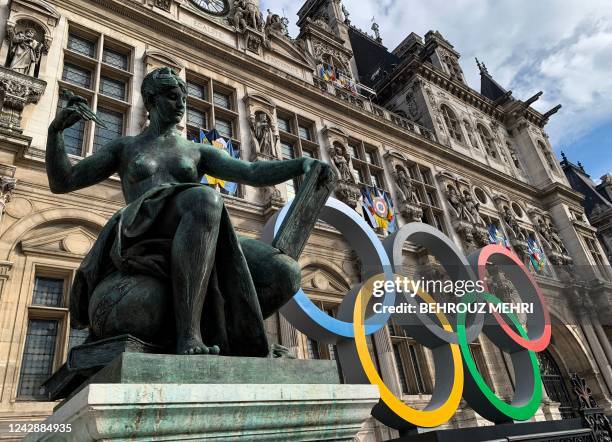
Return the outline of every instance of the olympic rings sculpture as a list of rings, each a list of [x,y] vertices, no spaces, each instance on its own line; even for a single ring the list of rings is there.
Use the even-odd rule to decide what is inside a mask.
[[[515,255],[500,245],[488,245],[466,258],[452,240],[438,230],[424,223],[409,223],[381,242],[364,220],[351,207],[331,197],[321,212],[320,219],[338,229],[357,254],[362,264],[363,285],[350,291],[344,298],[335,318],[320,310],[301,289],[280,311],[294,327],[311,338],[326,344],[336,345],[336,351],[347,383],[370,383],[379,386],[381,398],[371,414],[384,424],[397,429],[412,427],[436,427],[448,421],[457,411],[462,396],[477,413],[495,423],[528,419],[534,415],[541,403],[542,385],[536,353],[548,347],[551,336],[550,318],[543,295],[532,275]],[[498,304],[502,301],[488,292],[485,267],[487,263],[503,265],[507,277],[514,285],[523,301],[534,306],[533,312],[527,318],[527,331],[514,314],[499,314],[478,314],[469,321],[465,309],[458,313],[453,324],[443,313],[437,312],[434,321],[428,314],[410,313],[410,321],[400,321],[409,335],[432,352],[435,368],[434,390],[429,404],[421,410],[410,407],[395,395],[380,376],[368,350],[366,337],[380,331],[391,317],[402,316],[397,313],[375,313],[365,317],[371,303],[374,281],[392,281],[403,265],[403,247],[407,241],[425,248],[438,259],[452,280],[482,281],[486,291],[482,293],[470,293],[460,299],[461,303],[468,305],[477,301]],[[512,402],[508,403],[495,394],[479,372],[470,350],[470,343],[476,341],[481,333],[511,357],[516,386]],[[435,303],[435,299],[420,289],[414,297],[401,297],[393,290],[386,290],[380,305],[394,306],[401,301],[416,305],[421,302]],[[291,202],[267,222],[262,239],[271,243],[289,210]]]

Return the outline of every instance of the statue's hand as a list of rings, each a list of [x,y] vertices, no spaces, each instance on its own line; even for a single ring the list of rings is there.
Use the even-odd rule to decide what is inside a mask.
[[[322,167],[322,173],[319,181],[326,181],[330,179],[335,173],[331,167],[329,163],[321,161],[317,159],[309,158],[304,157],[303,170],[305,175],[310,171],[314,164],[319,163]]]
[[[72,126],[81,120],[88,121],[92,119],[90,115],[83,111],[83,106],[88,106],[88,102],[85,98],[75,95],[73,95],[68,101],[67,106],[61,110],[51,124],[51,127],[57,131],[62,131]]]

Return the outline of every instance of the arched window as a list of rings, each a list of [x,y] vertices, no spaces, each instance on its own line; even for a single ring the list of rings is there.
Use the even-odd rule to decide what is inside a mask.
[[[477,124],[477,128],[481,141],[485,147],[487,151],[493,158],[497,158],[497,154],[494,141],[489,131],[481,124]]]
[[[463,141],[461,130],[459,123],[453,111],[446,105],[442,105],[441,108],[442,114],[451,137],[459,142]]]
[[[537,142],[538,146],[545,158],[548,165],[552,172],[555,170],[555,163],[552,155],[550,151],[547,147],[542,141],[538,140]]]

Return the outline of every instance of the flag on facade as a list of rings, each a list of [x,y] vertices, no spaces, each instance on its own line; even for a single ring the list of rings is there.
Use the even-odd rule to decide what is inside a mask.
[[[528,252],[530,259],[531,264],[536,271],[540,273],[545,269],[546,263],[546,259],[544,254],[541,248],[537,242],[533,237],[528,237]]]
[[[392,201],[389,195],[385,192],[373,187],[364,186],[361,190],[363,198],[363,211],[366,218],[370,225],[374,228],[379,228],[391,233],[397,231],[397,224]]]
[[[201,129],[200,132],[200,143],[211,145],[216,148],[220,149],[234,158],[238,158],[239,156],[238,152],[234,149],[231,139],[226,140],[219,134],[217,130],[214,128],[207,133]],[[205,174],[201,183],[214,187],[218,187],[222,193],[230,195],[235,195],[238,189],[237,183],[225,181]]]
[[[507,249],[511,249],[510,243],[503,233],[493,224],[488,226],[489,242],[491,244],[496,244],[501,245],[507,248]]]

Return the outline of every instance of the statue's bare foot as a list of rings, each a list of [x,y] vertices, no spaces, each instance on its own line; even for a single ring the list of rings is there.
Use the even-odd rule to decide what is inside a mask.
[[[183,339],[179,339],[177,343],[177,354],[182,355],[208,354],[209,354],[209,348],[203,344],[202,340],[198,337],[193,336]]]
[[[220,352],[220,348],[216,345],[209,347],[205,345],[199,337],[191,337],[183,340],[179,340],[177,344],[177,354],[182,355],[207,355],[205,354],[218,355]]]

